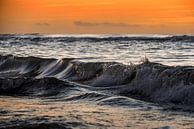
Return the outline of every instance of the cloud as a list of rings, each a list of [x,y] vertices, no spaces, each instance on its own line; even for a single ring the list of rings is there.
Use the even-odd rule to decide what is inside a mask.
[[[43,26],[47,27],[51,25],[50,24],[45,22],[41,22],[34,24],[38,26]]]
[[[93,22],[86,22],[80,21],[76,21],[75,20],[74,25],[84,27],[95,27],[99,26],[112,27],[141,27],[141,25],[139,24],[130,24],[124,23],[120,22],[122,23],[117,23],[103,22],[98,23],[96,22],[97,23]]]
[[[77,26],[89,26],[87,27],[99,26],[99,23],[94,23],[88,22],[76,21],[73,23]]]

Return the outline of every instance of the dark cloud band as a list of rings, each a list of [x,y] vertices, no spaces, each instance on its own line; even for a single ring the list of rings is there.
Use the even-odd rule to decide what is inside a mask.
[[[35,25],[40,26],[50,26],[50,24],[45,22],[38,22],[40,23],[36,23]]]
[[[94,27],[99,26],[114,27],[141,27],[141,25],[135,24],[120,23],[115,23],[103,22],[99,23],[91,22],[75,21],[74,24],[74,25],[78,26],[87,27]]]

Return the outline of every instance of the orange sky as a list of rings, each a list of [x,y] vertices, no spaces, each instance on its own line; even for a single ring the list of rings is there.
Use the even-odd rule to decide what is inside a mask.
[[[194,0],[0,0],[0,33],[33,33],[70,34],[79,34],[81,33],[88,34],[118,33],[133,34],[194,34]]]

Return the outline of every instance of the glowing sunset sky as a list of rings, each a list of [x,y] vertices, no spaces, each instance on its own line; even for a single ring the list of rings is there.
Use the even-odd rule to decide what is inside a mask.
[[[0,33],[40,33],[63,34],[78,34],[82,33],[89,34],[117,33],[140,34],[146,34],[150,33],[157,34],[194,34],[194,0],[0,0]]]

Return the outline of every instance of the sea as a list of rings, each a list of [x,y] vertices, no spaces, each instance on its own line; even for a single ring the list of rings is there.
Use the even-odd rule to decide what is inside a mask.
[[[194,36],[190,35],[106,35],[53,35],[31,34],[0,34],[0,129],[64,129],[79,128],[86,129],[90,128],[101,129],[107,128],[120,129],[189,129],[194,128]]]

